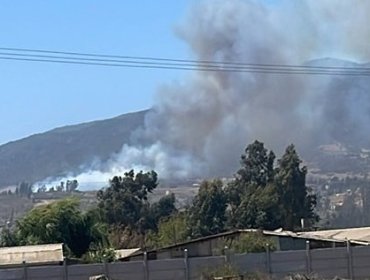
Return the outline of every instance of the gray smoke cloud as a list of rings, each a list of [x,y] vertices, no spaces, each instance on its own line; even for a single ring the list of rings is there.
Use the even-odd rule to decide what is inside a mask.
[[[156,104],[147,119],[145,129],[139,133],[149,139],[156,139],[162,146],[162,151],[171,159],[180,164],[173,166],[171,160],[165,165],[167,170],[179,170],[184,162],[184,170],[193,175],[206,174],[229,174],[237,167],[239,157],[245,145],[256,139],[263,141],[271,148],[280,153],[289,143],[295,143],[303,153],[308,152],[314,147],[335,141],[365,145],[369,130],[366,125],[370,119],[369,114],[370,97],[366,93],[370,86],[366,78],[296,75],[264,75],[252,73],[202,72],[191,76],[182,84],[168,85],[159,90]],[[325,57],[335,57],[360,61],[367,61],[370,54],[366,47],[370,32],[370,26],[365,13],[370,3],[366,1],[278,1],[268,4],[258,1],[246,1],[238,0],[222,1],[203,1],[191,10],[185,25],[176,32],[188,43],[197,59],[202,60],[278,64],[304,64],[334,66],[356,66],[356,64],[340,60],[328,59],[316,60]],[[187,158],[174,154],[173,151],[185,152]]]
[[[133,133],[133,145],[125,145],[120,153],[114,156],[107,165],[108,171],[118,168],[127,169],[138,167],[142,169],[155,169],[163,177],[189,177],[223,175],[230,175],[237,169],[240,155],[247,144],[257,139],[265,142],[268,147],[279,153],[290,143],[294,143],[303,154],[320,144],[337,142],[368,145],[370,113],[370,84],[367,78],[305,75],[289,75],[219,72],[193,72],[180,82],[166,85],[158,90],[156,103],[146,118],[145,127]],[[354,0],[249,1],[237,0],[210,0],[198,2],[189,12],[184,24],[175,31],[191,47],[195,59],[225,62],[244,62],[251,63],[341,66],[355,66],[370,59],[369,39],[370,35],[370,22],[366,13],[370,10],[370,1]],[[335,57],[341,59],[320,59],[326,57]]]

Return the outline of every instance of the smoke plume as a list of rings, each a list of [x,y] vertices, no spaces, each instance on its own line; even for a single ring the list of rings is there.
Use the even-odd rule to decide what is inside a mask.
[[[193,72],[177,83],[165,85],[157,91],[156,103],[146,117],[145,126],[132,134],[132,144],[126,146],[105,165],[106,172],[133,168],[154,169],[164,178],[231,175],[237,168],[240,155],[247,144],[257,139],[266,143],[268,147],[279,153],[290,143],[294,143],[303,155],[308,153],[318,145],[337,142],[369,146],[370,126],[370,84],[367,77],[269,74],[222,72]],[[235,0],[211,0],[197,2],[189,12],[184,24],[175,31],[188,44],[197,60],[293,65],[360,66],[370,58],[370,20],[366,13],[370,10],[370,1],[354,0],[251,1]]]

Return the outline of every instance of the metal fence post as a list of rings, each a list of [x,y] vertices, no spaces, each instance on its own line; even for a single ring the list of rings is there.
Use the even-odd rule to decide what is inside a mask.
[[[271,255],[270,248],[269,244],[266,244],[266,270],[269,275],[270,275],[272,271],[271,268]]]
[[[307,274],[310,274],[312,270],[311,258],[310,241],[308,240],[306,240],[306,270]]]
[[[148,262],[148,258],[146,250],[143,255],[144,259],[143,258],[144,272],[144,278],[145,280],[149,280]]]
[[[188,250],[186,249],[184,249],[184,256],[185,272],[185,280],[189,280],[190,278],[189,267],[188,254]]]
[[[104,266],[104,272],[105,276],[109,278],[109,272],[108,263],[106,259],[104,259],[104,264],[103,262]]]
[[[230,251],[228,247],[229,246],[225,246],[224,248],[225,260],[225,264],[229,264],[230,262]]]
[[[67,259],[65,256],[63,259],[64,275],[64,279],[67,280],[68,280],[68,268]]]
[[[24,272],[23,277],[24,275],[24,280],[28,280],[28,276],[27,267],[26,261],[21,262],[23,263]]]
[[[347,240],[346,243],[347,251],[348,267],[348,278],[352,280],[354,279],[353,270],[353,260],[351,244],[349,240]]]

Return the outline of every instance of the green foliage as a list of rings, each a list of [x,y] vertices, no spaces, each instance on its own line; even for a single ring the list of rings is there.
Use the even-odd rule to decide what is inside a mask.
[[[147,201],[148,193],[151,193],[157,186],[157,174],[153,171],[146,173],[140,172],[135,175],[134,171],[132,170],[124,174],[124,177],[116,176],[110,181],[110,186],[107,188],[98,192],[97,197],[99,202],[98,207],[103,210],[104,217],[108,224],[123,227],[123,228],[128,227],[143,232],[148,223],[145,215],[149,210],[149,205]]]
[[[192,237],[200,237],[219,233],[225,230],[226,217],[225,213],[227,205],[227,199],[223,189],[223,183],[219,180],[212,181],[204,181],[201,185],[197,194],[193,202],[193,206],[189,208],[188,217],[189,235]]]
[[[278,162],[278,166],[274,168],[275,155],[272,151],[268,151],[261,142],[256,141],[247,147],[241,158],[241,168],[237,173],[235,180],[230,183],[226,190],[230,207],[230,211],[228,212],[229,224],[232,228],[260,228],[272,230],[281,227],[285,229],[292,230],[300,226],[300,220],[305,219],[306,223],[317,221],[318,218],[314,211],[316,204],[316,196],[309,194],[305,184],[306,168],[300,168],[301,161],[298,156],[293,145],[290,145],[283,156]]]
[[[287,148],[282,158],[278,162],[278,166],[275,172],[276,173],[275,178],[279,196],[279,202],[281,206],[281,210],[282,224],[286,230],[294,230],[300,226],[301,219],[305,219],[306,223],[312,223],[318,221],[318,216],[315,214],[314,209],[316,205],[316,196],[308,193],[308,190],[305,183],[307,170],[306,167],[299,168],[301,162],[293,144],[287,147]]]
[[[272,251],[276,250],[276,245],[271,238],[266,237],[263,233],[259,232],[249,232],[247,233],[242,233],[238,240],[234,240],[231,245],[230,248],[234,253],[254,253],[265,252],[267,247]]]
[[[94,248],[90,248],[88,252],[83,255],[82,258],[85,262],[92,263],[102,263],[106,262],[107,263],[113,262],[117,260],[116,254],[114,249],[110,248],[96,248],[92,247]]]
[[[4,227],[0,235],[0,247],[8,247],[17,246],[18,244],[17,236],[8,228]]]
[[[279,211],[279,204],[277,191],[274,182],[274,164],[275,156],[273,152],[267,150],[261,142],[256,141],[246,147],[245,153],[241,157],[241,167],[238,171],[235,180],[228,185],[227,191],[230,208],[229,217],[229,225],[233,228],[254,228],[275,229],[280,226]]]
[[[157,202],[152,204],[150,208],[150,214],[152,217],[154,225],[153,228],[157,229],[157,226],[161,219],[165,219],[177,213],[177,210],[175,206],[175,196],[174,194],[170,194],[163,197]]]
[[[138,247],[145,248],[145,239],[146,235],[140,233],[135,230],[133,230],[129,228],[124,228],[116,226],[110,226],[109,231],[108,239],[109,239],[111,246],[117,249],[124,248],[136,248]]]
[[[165,220],[178,212],[175,206],[175,197],[173,194],[164,196],[157,202],[150,204],[148,200],[148,196],[157,186],[157,174],[153,171],[146,173],[140,172],[136,174],[136,176],[133,170],[124,174],[124,177],[114,177],[110,182],[110,186],[106,189],[98,192],[99,207],[102,211],[104,220],[110,225],[110,238],[115,246],[119,248],[128,247],[146,247],[146,241],[148,234],[151,239],[157,239],[156,235],[158,230],[158,226],[162,220]],[[150,242],[155,244],[156,242]]]
[[[146,238],[146,242],[147,248],[156,248],[163,247],[182,242],[186,241],[187,237],[187,230],[186,217],[185,213],[177,213],[166,219],[162,219],[159,223],[157,232],[152,231],[148,234]]]
[[[263,143],[256,140],[255,142],[247,146],[245,153],[241,157],[241,162],[242,168],[237,171],[238,175],[237,180],[246,184],[254,186],[266,186],[268,183],[273,181],[274,173],[274,166],[275,155],[272,151],[268,152]]]
[[[96,221],[95,215],[91,213],[84,214],[78,209],[79,204],[77,200],[73,199],[66,199],[47,205],[38,207],[33,209],[23,218],[17,222],[16,231],[17,239],[20,245],[42,244],[55,243],[63,243],[72,253],[75,257],[81,257],[89,248],[93,244],[105,244],[107,241],[105,237],[106,229],[104,225]]]

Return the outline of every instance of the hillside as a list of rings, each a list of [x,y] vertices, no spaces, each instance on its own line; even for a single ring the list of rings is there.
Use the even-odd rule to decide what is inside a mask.
[[[48,177],[73,171],[77,173],[81,165],[90,163],[97,158],[103,161],[108,158],[111,154],[120,150],[123,144],[129,142],[131,132],[142,125],[144,121],[144,117],[147,111],[140,111],[133,113],[125,114],[114,118],[58,128],[47,132],[35,135],[16,141],[5,144],[0,146],[0,188],[6,186],[16,184],[22,181],[34,182]]]

